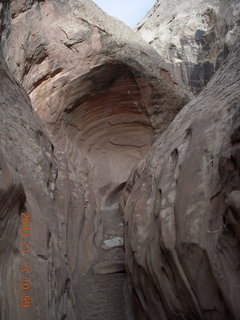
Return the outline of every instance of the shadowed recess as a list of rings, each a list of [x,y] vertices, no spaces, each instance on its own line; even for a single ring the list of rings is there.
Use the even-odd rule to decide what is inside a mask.
[[[68,147],[73,149],[78,148],[77,159],[74,159],[89,177],[97,196],[101,201],[102,206],[109,205],[113,206],[117,204],[118,200],[118,195],[135,164],[139,162],[147,153],[151,144],[151,138],[152,130],[149,121],[143,97],[137,80],[139,80],[127,66],[123,64],[114,64],[109,63],[93,68],[89,73],[78,78],[69,83],[64,93],[65,109],[62,115],[62,122],[65,128],[66,134],[68,141]],[[76,153],[73,154],[69,148],[69,154],[76,158]],[[105,202],[106,196],[108,200]]]

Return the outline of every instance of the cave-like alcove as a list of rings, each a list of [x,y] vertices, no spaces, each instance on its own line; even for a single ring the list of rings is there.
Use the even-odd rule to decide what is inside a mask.
[[[98,203],[102,209],[117,206],[119,195],[133,168],[147,153],[151,144],[152,134],[152,130],[146,110],[146,97],[142,92],[144,87],[149,86],[149,91],[151,96],[151,88],[144,79],[137,76],[131,71],[129,67],[121,63],[107,63],[100,66],[94,67],[89,73],[75,79],[68,85],[64,95],[65,103],[65,108],[62,118],[62,123],[65,127],[65,131],[68,143],[68,154],[71,154],[71,148],[78,149],[77,158],[75,157],[74,162],[86,173],[95,192],[96,198]]]

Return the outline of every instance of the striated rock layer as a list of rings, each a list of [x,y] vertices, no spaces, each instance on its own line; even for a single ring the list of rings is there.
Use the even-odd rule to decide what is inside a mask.
[[[155,50],[121,22],[108,16],[89,0],[78,0],[59,1],[49,0],[41,2],[32,3],[23,10],[19,8],[21,1],[13,1],[11,5],[12,26],[4,45],[5,57],[14,76],[24,87],[30,96],[34,108],[53,135],[56,148],[64,152],[73,164],[87,176],[93,188],[98,205],[103,208],[116,205],[120,193],[134,165],[146,155],[155,135],[163,131],[186,101],[185,95],[179,91],[164,66],[163,62]]]
[[[70,243],[66,241],[67,217],[70,211],[65,211],[57,204],[63,202],[68,207],[70,200],[66,195],[62,196],[63,184],[72,184],[68,177],[70,170],[61,170],[58,166],[58,162],[54,154],[53,146],[46,135],[46,131],[30,105],[30,101],[26,94],[13,79],[7,70],[1,56],[0,69],[1,78],[0,85],[0,130],[1,134],[0,143],[0,217],[1,221],[0,244],[1,259],[0,270],[0,318],[5,320],[10,319],[49,319],[54,317],[60,319],[67,315],[67,309],[72,311],[68,315],[74,319],[74,311],[72,307],[73,297],[68,286],[70,275],[68,265],[67,248]],[[30,213],[30,235],[26,237],[22,236],[20,225],[20,212]],[[33,307],[26,309],[21,307],[21,295],[30,295]],[[31,288],[27,291],[20,289],[22,279],[30,280]],[[21,271],[24,261],[28,261],[32,269],[27,272]],[[79,185],[75,199],[82,196],[83,190]],[[29,253],[22,253],[24,243],[29,244]],[[84,215],[84,203],[80,199],[79,208]]]
[[[131,279],[134,293],[138,299],[145,319],[209,319],[214,320],[239,319],[240,309],[239,301],[240,297],[240,251],[239,247],[240,235],[240,209],[239,205],[240,193],[240,147],[239,132],[240,110],[240,46],[230,56],[228,62],[217,72],[212,80],[201,94],[182,109],[168,128],[156,142],[150,155],[132,174],[125,188],[122,203],[125,221],[125,244],[127,268]]]
[[[119,196],[133,167],[145,156],[156,136],[166,128],[188,98],[174,83],[157,52],[116,19],[109,17],[90,1],[28,0],[2,1],[0,5],[1,15],[1,50],[0,113],[1,153],[0,180],[1,256],[0,300],[1,320],[54,319],[75,319],[75,308],[83,280],[82,274],[88,271],[97,254],[101,240],[112,241],[112,239],[102,239],[102,219],[99,209],[113,208],[117,206]],[[30,253],[26,255],[20,252],[22,238],[19,227],[19,215],[22,209],[30,214]],[[97,262],[94,269],[96,273],[124,271],[122,260],[108,261],[103,259]],[[25,310],[19,306],[22,293],[19,284],[24,276],[33,284],[29,292],[33,307]],[[20,271],[21,264],[27,258],[32,268],[26,274]],[[111,277],[114,290],[125,276],[121,275],[117,281]],[[119,292],[122,306],[124,298],[123,292]],[[38,114],[47,128],[41,123]],[[89,291],[84,298],[91,296]],[[111,257],[112,248],[107,258]],[[87,307],[89,312],[96,312]]]
[[[39,319],[75,319],[73,285],[79,276],[79,272],[87,269],[95,254],[95,245],[97,241],[96,208],[93,193],[82,173],[70,163],[64,154],[55,150],[41,121],[31,106],[30,100],[23,88],[16,82],[7,67],[1,52],[0,57],[0,173],[0,246],[1,261],[0,266],[0,318],[4,320]],[[1,4],[1,28],[3,41],[9,27],[8,2]],[[22,236],[20,221],[20,212],[28,213],[30,217],[30,235],[26,237]],[[31,307],[24,309],[21,305],[21,297],[29,294],[31,301]],[[30,280],[31,289],[25,291],[20,287],[23,279]],[[20,271],[25,261],[29,261],[30,271]],[[26,241],[29,246],[29,253],[21,252]]]
[[[236,42],[238,41],[240,33],[239,19],[240,13],[240,5],[239,0],[179,0],[158,0],[154,6],[142,21],[137,26],[136,31],[155,48],[169,66],[175,79],[183,81],[194,94],[199,93],[204,87],[227,56]]]
[[[240,49],[235,50],[204,91],[174,118],[188,98],[171,78],[165,60],[178,80],[184,80],[195,93],[202,89],[235,43],[239,32],[238,1],[220,1],[181,2],[180,10],[172,18],[174,2],[165,10],[163,23],[168,31],[157,50],[163,54],[163,58],[136,34],[116,19],[108,17],[91,0],[1,0],[0,5],[1,14],[0,99],[0,252],[0,304],[1,320],[25,319],[75,319],[75,309],[78,317],[96,319],[114,314],[119,319],[132,314],[131,310],[124,310],[126,294],[122,246],[123,225],[117,210],[120,195],[123,189],[122,207],[124,211],[126,260],[134,295],[140,306],[139,319],[238,319],[240,311],[238,303],[240,298],[239,253],[239,87]],[[27,256],[32,268],[26,274],[19,269],[26,255],[20,252],[22,238],[19,215],[22,211],[30,213],[30,252]],[[31,281],[30,297],[34,307],[24,311],[20,306],[22,291],[18,283],[27,276]],[[152,12],[152,18],[166,6],[166,2],[159,1]],[[172,32],[176,32],[176,43],[172,51],[167,47]],[[135,171],[131,172],[150,150],[150,155]],[[189,2],[192,9],[190,21]],[[147,27],[147,21],[140,29]]]

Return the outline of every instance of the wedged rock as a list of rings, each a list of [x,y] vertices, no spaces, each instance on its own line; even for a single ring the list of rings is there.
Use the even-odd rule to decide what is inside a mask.
[[[49,0],[31,2],[21,10],[18,0],[11,3],[12,26],[4,43],[4,55],[13,74],[24,87],[30,96],[33,106],[52,134],[55,147],[66,154],[71,163],[87,177],[94,191],[98,207],[115,207],[121,191],[134,165],[146,155],[155,137],[165,129],[188,99],[185,93],[178,89],[157,52],[130,29],[118,20],[108,16],[90,0],[74,0],[64,1]]]
[[[115,237],[115,238],[104,240],[103,243],[102,248],[105,249],[111,249],[111,248],[123,246],[123,238],[121,237]]]
[[[212,320],[239,319],[240,309],[240,262],[239,235],[240,225],[239,212],[240,178],[239,174],[240,164],[240,145],[239,132],[240,110],[240,46],[229,57],[229,61],[221,67],[201,94],[182,109],[168,128],[156,142],[151,153],[132,174],[125,188],[122,200],[125,223],[125,239],[126,267],[129,274],[134,293],[138,300],[145,319],[207,319]]]
[[[240,35],[239,17],[240,13],[240,4],[238,0],[170,0],[157,0],[156,3],[143,20],[139,22],[136,28],[136,32],[138,33],[158,51],[170,68],[173,76],[176,80],[181,81],[195,94],[199,93],[208,82],[227,56],[229,52],[238,40]]]

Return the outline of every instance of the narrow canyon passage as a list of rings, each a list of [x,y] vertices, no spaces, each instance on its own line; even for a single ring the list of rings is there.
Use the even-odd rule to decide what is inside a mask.
[[[118,209],[109,209],[101,212],[102,216],[103,230],[103,238],[96,258],[91,269],[90,269],[86,275],[82,275],[79,280],[79,285],[75,293],[75,297],[79,300],[76,302],[79,319],[90,320],[134,320],[133,308],[131,302],[125,269],[124,254],[122,246],[123,238],[123,221]]]
[[[91,0],[0,0],[0,320],[240,320],[240,93],[240,0],[158,0],[143,20],[132,30],[115,18],[107,15]]]
[[[88,74],[73,81],[66,91],[65,98],[66,106],[61,118],[62,122],[60,129],[60,141],[63,141],[62,129],[66,134],[64,143],[71,159],[84,173],[93,189],[98,219],[98,229],[102,230],[101,241],[97,243],[96,257],[92,262],[88,271],[80,274],[74,292],[79,319],[90,320],[99,320],[103,319],[110,320],[134,320],[131,299],[129,295],[123,248],[123,218],[119,212],[119,198],[127,180],[133,168],[147,153],[150,147],[152,138],[152,129],[143,95],[141,90],[149,89],[149,97],[151,101],[151,88],[142,80],[136,78],[131,71],[124,64],[104,64],[102,67],[97,67]],[[89,246],[87,253],[91,250]]]
[[[41,263],[49,263],[47,268],[38,268],[39,276],[45,286],[40,301],[38,289],[31,297],[38,304],[35,313],[29,319],[48,319],[51,312],[50,319],[93,320],[134,320],[125,267],[123,247],[123,218],[118,211],[119,198],[131,173],[138,163],[145,159],[157,135],[165,129],[185,102],[185,94],[179,90],[163,67],[161,57],[139,37],[124,25],[107,16],[90,1],[59,1],[55,0],[33,1],[21,11],[22,4],[13,6],[11,14],[13,18],[11,31],[6,41],[5,58],[13,75],[24,88],[29,96],[33,108],[42,121],[51,142],[50,151],[46,148],[47,141],[41,130],[26,124],[23,129],[28,128],[35,139],[32,147],[37,155],[29,161],[35,169],[42,173],[41,182],[46,189],[45,198],[49,200],[46,205],[39,204],[29,208],[37,225],[33,234],[33,243],[36,244],[35,260],[42,256],[47,258]],[[43,186],[34,195],[32,189],[27,192],[27,198],[39,199]],[[39,236],[38,226],[45,228]],[[38,174],[32,186],[40,179]]]

